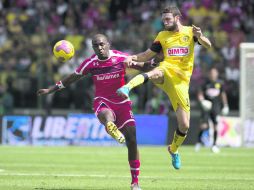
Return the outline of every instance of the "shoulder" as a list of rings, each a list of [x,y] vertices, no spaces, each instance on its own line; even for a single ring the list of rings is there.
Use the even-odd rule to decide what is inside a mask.
[[[193,28],[192,26],[183,26],[184,29],[189,30]]]
[[[97,56],[94,54],[93,55],[88,58],[87,58],[80,64],[76,70],[76,74],[80,74],[84,72],[83,71],[88,69],[94,64],[91,64],[98,60]]]
[[[126,57],[130,54],[122,52],[118,50],[110,50],[110,52],[111,56],[122,57]]]
[[[88,65],[93,62],[97,60],[98,59],[96,54],[94,54],[88,58],[87,58],[80,64],[83,65],[85,64]]]
[[[157,38],[159,38],[163,36],[168,34],[168,31],[162,30],[164,31],[160,31],[157,35]]]
[[[192,26],[183,26],[182,32],[183,31],[185,33],[190,33],[191,32],[192,34],[193,28]]]

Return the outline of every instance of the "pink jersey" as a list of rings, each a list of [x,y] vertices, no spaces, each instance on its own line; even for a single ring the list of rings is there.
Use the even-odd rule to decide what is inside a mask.
[[[124,53],[116,50],[110,50],[110,55],[108,59],[106,60],[99,60],[96,54],[93,55],[89,58],[83,61],[80,66],[76,69],[75,73],[79,75],[84,75],[91,74],[92,76],[95,87],[95,97],[102,97],[115,102],[123,101],[124,99],[117,95],[116,91],[125,84],[125,78],[124,80],[126,66],[123,62],[123,61],[126,57],[128,55]]]

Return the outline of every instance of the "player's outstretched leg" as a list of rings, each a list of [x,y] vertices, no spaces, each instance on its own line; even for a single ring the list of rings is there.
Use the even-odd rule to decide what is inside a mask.
[[[119,131],[117,127],[114,123],[110,121],[111,122],[109,122],[106,124],[106,128],[109,134],[116,140],[120,143],[125,143],[125,138],[123,134]]]
[[[178,152],[178,151],[174,153],[172,151],[170,148],[170,146],[168,146],[168,150],[171,156],[172,160],[172,164],[175,169],[180,169],[181,165],[181,161],[180,156]]]
[[[145,73],[141,73],[143,74],[140,74],[136,76],[132,79],[125,85],[118,89],[117,92],[118,95],[124,98],[129,98],[129,94],[130,90],[131,90],[136,87],[148,81],[148,75]]]
[[[128,86],[125,85],[123,86],[117,90],[117,94],[122,97],[127,99],[128,97],[129,99],[129,94],[130,90]]]

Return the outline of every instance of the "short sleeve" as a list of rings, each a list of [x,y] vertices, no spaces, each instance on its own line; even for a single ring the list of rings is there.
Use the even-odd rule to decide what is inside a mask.
[[[87,75],[90,71],[90,65],[93,65],[90,63],[93,63],[96,59],[95,55],[94,57],[89,58],[85,60],[79,65],[75,71],[76,74],[79,75]]]
[[[160,41],[159,36],[158,34],[151,46],[150,49],[155,52],[158,53],[162,50],[161,42]]]
[[[194,42],[199,44],[200,46],[201,44],[199,42],[197,37],[195,36],[193,36],[193,38]]]

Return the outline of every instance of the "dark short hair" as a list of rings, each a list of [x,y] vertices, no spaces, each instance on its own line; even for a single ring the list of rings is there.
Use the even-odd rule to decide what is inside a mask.
[[[179,10],[176,6],[170,6],[166,7],[163,9],[162,14],[165,13],[172,13],[174,17],[175,16],[182,16],[181,12]]]

